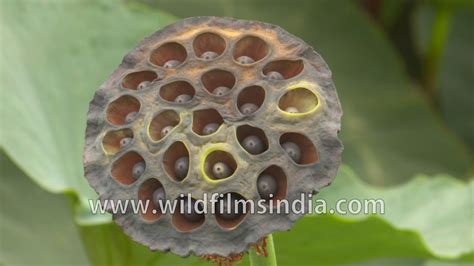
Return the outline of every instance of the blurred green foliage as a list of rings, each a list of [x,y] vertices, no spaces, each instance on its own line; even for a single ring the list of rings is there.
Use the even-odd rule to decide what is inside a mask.
[[[450,14],[449,25],[449,31],[446,35],[444,41],[444,48],[440,58],[438,73],[434,76],[435,82],[436,97],[439,104],[439,110],[445,123],[461,137],[463,138],[471,152],[474,151],[474,124],[472,121],[474,110],[472,99],[474,99],[474,91],[472,87],[474,83],[474,57],[472,49],[474,42],[474,35],[473,31],[474,21],[474,9],[451,11],[456,13]],[[422,6],[416,10],[417,14],[414,24],[418,38],[417,41],[417,46],[422,55],[426,55],[430,39],[431,26],[436,18],[436,10],[431,6]]]
[[[78,265],[86,265],[88,261],[77,230],[74,224],[73,217],[66,196],[47,193],[31,181],[4,153],[0,151],[0,158],[1,172],[0,179],[2,184],[0,188],[1,215],[0,238],[0,265],[66,265],[72,262]]]
[[[1,192],[0,264],[11,265],[208,265],[197,258],[179,258],[173,255],[154,252],[128,239],[110,220],[109,216],[92,216],[86,209],[87,199],[97,197],[83,177],[81,160],[87,107],[94,92],[127,52],[141,39],[180,17],[203,15],[230,16],[276,23],[311,44],[325,59],[331,68],[344,111],[342,136],[345,146],[342,167],[335,183],[317,196],[333,202],[339,198],[383,198],[386,202],[386,215],[363,217],[325,215],[304,217],[290,232],[275,233],[277,258],[280,265],[327,265],[357,263],[378,265],[384,263],[423,265],[472,262],[474,258],[472,155],[474,148],[473,98],[472,82],[474,70],[472,1],[345,1],[313,0],[287,1],[279,0],[201,1],[181,0],[105,1],[79,0],[57,1],[2,0],[0,4],[1,72],[0,87],[2,102],[0,106],[2,126],[0,144],[5,153],[1,154]],[[399,40],[389,33],[408,25],[414,37],[409,52],[399,48]],[[381,185],[405,184],[391,188],[376,188],[365,182]],[[48,191],[68,195],[52,195],[34,185],[28,178]],[[418,70],[408,72],[412,61]],[[242,264],[249,264],[247,257]]]

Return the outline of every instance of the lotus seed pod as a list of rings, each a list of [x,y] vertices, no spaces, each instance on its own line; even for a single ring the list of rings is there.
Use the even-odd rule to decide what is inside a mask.
[[[255,155],[260,153],[263,152],[264,148],[264,146],[262,142],[257,136],[253,135],[246,137],[243,141],[243,147],[250,153]]]
[[[241,64],[251,64],[255,62],[255,60],[248,56],[241,56],[236,60]]]
[[[209,135],[217,131],[220,125],[217,123],[211,123],[207,124],[203,129],[202,132],[204,135]]]
[[[273,80],[282,80],[284,79],[283,75],[278,72],[274,71],[272,71],[268,73],[267,74],[268,79]]]
[[[216,179],[221,179],[229,177],[231,175],[231,171],[229,167],[226,163],[222,162],[218,162],[214,164],[212,168],[213,174]]]
[[[174,68],[181,64],[181,62],[177,60],[170,60],[166,62],[163,66],[165,68]]]
[[[182,157],[175,161],[175,173],[177,178],[179,179],[183,179],[187,175],[189,167],[189,158],[187,157]]]
[[[126,115],[125,119],[125,123],[130,123],[134,120],[135,120],[138,114],[138,112],[133,111],[135,112],[131,112]]]
[[[252,103],[246,103],[242,105],[240,109],[241,113],[245,115],[249,115],[255,112],[258,108],[258,106]]]
[[[166,136],[174,127],[172,126],[168,126],[164,127],[161,131],[161,134],[160,134],[162,138]]]
[[[291,158],[291,159],[297,163],[299,163],[301,156],[301,150],[299,146],[296,143],[292,142],[286,142],[282,144],[282,146],[285,151]]]
[[[206,60],[210,60],[214,59],[218,57],[218,54],[215,52],[211,51],[207,51],[205,52],[201,55],[201,59],[202,58]]]
[[[183,20],[168,26],[146,38],[124,56],[122,62],[96,92],[91,102],[88,114],[84,154],[85,175],[89,183],[98,193],[100,198],[114,201],[127,199],[174,202],[182,198],[192,199],[192,206],[216,193],[231,194],[233,199],[252,200],[266,199],[265,204],[269,205],[275,200],[287,200],[290,206],[303,195],[319,191],[333,181],[340,163],[342,144],[337,135],[340,129],[341,108],[328,66],[318,53],[308,44],[277,26],[260,22],[214,17],[197,17]],[[154,250],[168,251],[180,256],[197,255],[223,262],[232,262],[274,231],[288,231],[303,214],[266,211],[262,214],[240,210],[227,215],[223,213],[187,214],[178,212],[136,213],[132,211],[112,215],[115,222],[134,240]],[[221,87],[229,88],[224,97],[215,97],[214,91]],[[123,138],[131,138],[129,145],[122,145]],[[206,211],[212,209],[211,202],[207,201]],[[234,205],[236,201],[221,204]]]
[[[158,207],[160,206],[160,202],[162,202],[161,204],[164,206],[165,203],[163,202],[165,199],[165,192],[163,188],[164,187],[159,187],[153,192],[152,199],[154,204]]]
[[[126,146],[131,143],[132,139],[133,138],[125,137],[121,139],[120,142],[120,147],[122,148]]]
[[[134,179],[138,179],[143,173],[145,170],[145,163],[143,162],[138,162],[133,166],[132,170],[132,174]]]
[[[176,97],[174,101],[177,103],[184,103],[189,102],[192,98],[192,96],[187,94],[181,94]]]
[[[229,88],[224,86],[219,86],[221,87],[217,87],[213,92],[216,96],[222,96],[229,92],[230,90]]]
[[[285,111],[289,113],[299,113],[299,111],[296,107],[290,106],[286,108]]]
[[[263,174],[258,178],[257,183],[257,187],[259,194],[262,199],[269,199],[274,196],[276,195],[277,190],[278,186],[277,182],[273,176],[267,174]]]
[[[149,81],[142,81],[137,87],[138,90],[141,90],[146,88],[152,83]]]

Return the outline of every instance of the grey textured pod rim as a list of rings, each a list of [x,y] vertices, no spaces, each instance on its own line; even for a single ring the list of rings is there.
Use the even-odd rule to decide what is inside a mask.
[[[332,182],[340,165],[343,146],[337,135],[340,130],[340,123],[342,112],[336,90],[331,78],[331,73],[325,61],[308,44],[277,26],[260,22],[220,17],[193,17],[181,20],[158,31],[141,41],[137,47],[124,57],[121,64],[95,94],[91,102],[87,116],[86,142],[84,152],[84,169],[87,180],[99,195],[100,200],[113,199],[134,199],[134,195],[142,182],[128,186],[116,183],[109,175],[111,160],[103,155],[101,140],[107,123],[104,117],[104,106],[119,94],[126,94],[120,86],[121,77],[132,69],[140,69],[146,66],[148,62],[143,62],[144,55],[150,52],[156,44],[188,30],[197,28],[208,29],[241,29],[249,34],[256,28],[275,34],[280,42],[297,56],[304,60],[306,73],[318,85],[317,89],[325,107],[312,117],[303,122],[279,117],[276,112],[270,113],[265,120],[276,128],[269,129],[266,125],[261,125],[251,118],[245,121],[240,118],[234,118],[228,114],[222,114],[224,119],[228,119],[236,125],[245,125],[258,126],[264,130],[275,130],[277,136],[284,132],[298,132],[310,138],[319,151],[319,162],[303,168],[287,162],[288,158],[277,147],[263,154],[262,161],[267,161],[266,167],[273,165],[290,164],[285,170],[289,179],[298,179],[289,190],[287,198],[289,202],[299,198],[301,193],[313,195]],[[124,231],[132,239],[147,246],[152,250],[170,251],[181,256],[187,256],[193,253],[198,256],[210,254],[224,256],[241,253],[249,249],[251,245],[272,232],[289,230],[297,219],[301,218],[301,213],[250,215],[235,230],[221,230],[212,219],[206,219],[206,223],[198,230],[185,233],[176,231],[171,225],[171,217],[163,215],[158,222],[145,221],[135,214],[128,212],[124,214],[114,214],[113,219]],[[153,155],[145,154],[135,147],[131,148],[147,160],[154,160],[162,155],[153,144],[137,147],[151,150]],[[239,145],[226,128],[214,137],[221,142]],[[197,139],[185,139],[191,153],[195,151],[194,144],[203,144]],[[261,172],[262,165],[246,164],[248,172]],[[175,136],[157,145],[168,145],[180,139]],[[270,146],[278,147],[278,136],[270,140]],[[143,118],[138,118],[148,121],[147,108],[142,108]],[[255,194],[255,186],[249,183],[246,189]],[[265,100],[274,102],[278,99],[276,94]],[[244,152],[240,152],[240,158],[250,158]],[[211,107],[216,108],[220,103],[209,103]],[[108,126],[113,129],[124,128],[121,126]],[[145,135],[138,129],[135,135]],[[284,82],[287,88],[293,81]],[[172,181],[165,181],[167,184],[174,185]],[[164,110],[169,105],[163,102]],[[156,178],[152,175],[145,178]],[[196,185],[191,183],[191,189]]]

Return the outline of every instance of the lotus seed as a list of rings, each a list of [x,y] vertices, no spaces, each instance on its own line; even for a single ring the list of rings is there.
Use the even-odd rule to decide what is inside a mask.
[[[273,80],[282,80],[284,79],[283,75],[278,72],[274,71],[272,71],[268,73],[267,74],[268,79]]]
[[[299,113],[299,111],[296,107],[290,106],[286,108],[285,111],[289,113]]]
[[[293,160],[298,164],[301,156],[301,151],[298,145],[293,142],[286,142],[282,144],[282,146],[283,148],[292,159]]]
[[[257,136],[253,135],[246,137],[242,142],[243,147],[250,153],[255,155],[260,153],[263,152],[264,148],[264,146],[261,140]]]
[[[132,140],[133,139],[129,137],[125,137],[121,139],[120,142],[120,146],[121,148],[127,146]]]
[[[182,157],[175,161],[175,172],[176,178],[181,179],[183,179],[187,175],[189,167],[189,157],[185,156],[186,157]]]
[[[202,58],[206,60],[211,60],[219,56],[218,55],[216,52],[211,51],[207,51],[205,52],[201,55],[201,59]]]
[[[129,123],[136,119],[136,118],[138,114],[138,112],[133,111],[129,113],[128,113],[125,118],[125,123]]]
[[[215,88],[213,92],[214,95],[218,96],[222,96],[226,94],[226,93],[230,91],[230,89],[229,88],[224,86],[220,86],[220,87]]]
[[[174,127],[172,126],[168,126],[164,127],[161,131],[161,136],[162,138],[166,136]]]
[[[178,95],[175,99],[174,102],[179,103],[184,103],[189,102],[192,98],[192,96],[187,94],[180,94],[182,95]]]
[[[237,198],[232,194],[230,194],[230,198],[229,200],[227,195],[224,196],[224,199],[221,199],[219,203],[221,204],[218,210],[220,215],[219,216],[224,219],[227,220],[233,220],[239,217],[242,212],[242,205],[236,205],[236,202]],[[235,211],[236,206],[241,207],[236,210]],[[221,208],[222,205],[222,210]]]
[[[170,68],[174,68],[180,64],[181,64],[181,62],[177,60],[170,60],[166,62],[163,66],[163,67],[168,69]]]
[[[217,131],[220,125],[221,124],[215,123],[210,123],[208,124],[203,128],[202,133],[204,135],[209,135]]]
[[[222,179],[230,176],[231,174],[231,170],[227,164],[223,162],[218,162],[214,164],[212,169],[214,177],[217,179]]]
[[[241,57],[237,58],[237,61],[241,64],[251,64],[255,62],[256,61],[252,58],[247,56],[239,56]]]
[[[271,198],[270,194],[274,197],[277,191],[278,186],[276,181],[274,177],[265,173],[258,178],[257,185],[258,192],[262,199],[269,199]]]
[[[149,81],[143,81],[137,86],[137,90],[141,90],[144,89],[150,85],[152,83]]]
[[[145,169],[145,163],[142,161],[140,161],[135,164],[132,169],[132,175],[134,179],[138,179],[143,173]]]
[[[165,192],[163,187],[158,187],[153,193],[152,198],[153,202],[156,206],[160,206],[160,203],[161,201],[163,205],[164,204],[165,196]]]
[[[258,106],[252,103],[244,103],[240,108],[241,113],[245,115],[249,115],[255,112],[258,108]]]
[[[192,206],[188,207],[189,201],[188,203],[188,199],[184,199],[183,206],[183,211],[184,209],[183,215],[185,219],[191,222],[197,222],[201,220],[202,216],[202,214],[198,214],[195,209],[196,207],[196,200],[191,198],[191,205]],[[197,208],[201,209],[200,207]],[[190,207],[190,211],[189,209]]]

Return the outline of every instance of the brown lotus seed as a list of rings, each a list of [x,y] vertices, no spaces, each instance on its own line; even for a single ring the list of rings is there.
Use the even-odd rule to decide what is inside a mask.
[[[299,111],[296,107],[290,106],[286,108],[285,111],[289,113],[299,113]]]
[[[285,151],[292,159],[294,161],[297,163],[299,163],[301,156],[301,150],[299,146],[293,142],[286,142],[282,144],[282,146]]]
[[[274,71],[272,71],[267,74],[268,79],[273,80],[282,80],[284,79],[283,75],[278,72]]]
[[[218,57],[218,54],[215,52],[211,51],[207,51],[205,52],[201,55],[201,59],[202,58],[206,60],[210,60],[214,59]]]
[[[251,64],[255,62],[255,60],[250,57],[246,56],[239,56],[241,57],[237,58],[237,61],[241,64]]]
[[[125,137],[121,139],[120,142],[120,147],[122,148],[126,146],[131,143],[132,139],[133,138]]]
[[[163,203],[164,205],[165,196],[165,192],[163,187],[160,187],[154,191],[152,197],[153,202],[158,208],[160,205],[160,201],[162,205]]]
[[[192,96],[187,94],[180,94],[182,95],[178,95],[175,99],[174,102],[179,103],[184,103],[189,102],[192,98]]]
[[[201,210],[202,205],[197,205],[197,203],[195,199],[191,199],[191,204],[189,204],[188,199],[184,199],[184,201],[183,205],[184,211],[183,215],[185,219],[191,222],[197,222],[202,219],[203,214],[199,214],[196,210],[196,208],[199,210]]]
[[[143,81],[137,86],[137,90],[141,90],[146,88],[152,83],[149,81]]]
[[[264,148],[264,146],[261,140],[256,136],[253,135],[246,137],[242,142],[244,148],[250,153],[255,155],[260,153],[263,152]]]
[[[213,165],[212,172],[213,174],[216,179],[221,179],[229,177],[231,174],[231,170],[227,164],[223,162],[217,162]]]
[[[203,128],[202,133],[204,135],[209,135],[217,131],[220,125],[217,123],[210,123],[208,124]]]
[[[175,161],[175,174],[178,179],[183,179],[187,175],[189,167],[189,157],[185,156],[186,157],[182,157]]]
[[[230,195],[229,199],[227,195],[225,195],[224,198],[219,201],[219,207],[218,211],[220,216],[221,217],[226,220],[232,220],[238,218],[243,212],[243,207],[242,205],[238,205],[236,201],[239,200],[233,195],[235,194],[230,194]]]
[[[275,179],[273,176],[266,174],[262,174],[258,179],[257,183],[257,187],[260,197],[267,200],[275,196],[278,187]]]
[[[138,179],[143,173],[146,167],[144,162],[142,161],[135,164],[132,169],[132,175],[134,179]]]
[[[163,139],[174,127],[172,126],[168,126],[164,127],[161,131],[160,135]]]
[[[130,123],[134,120],[135,120],[138,114],[138,112],[131,112],[127,114],[125,118],[125,122],[126,124]]]
[[[258,108],[258,106],[252,103],[244,103],[240,108],[241,113],[245,115],[249,115],[255,112]]]
[[[177,60],[170,60],[166,62],[163,66],[163,67],[168,69],[177,67],[177,66],[181,64],[181,62]]]
[[[214,89],[213,94],[215,94],[217,96],[222,96],[229,92],[230,90],[229,88],[224,86],[221,86]]]

